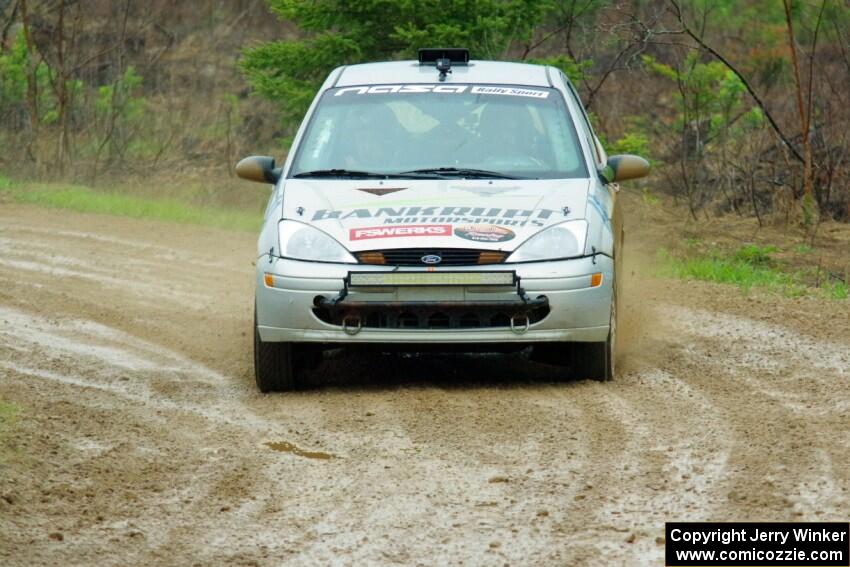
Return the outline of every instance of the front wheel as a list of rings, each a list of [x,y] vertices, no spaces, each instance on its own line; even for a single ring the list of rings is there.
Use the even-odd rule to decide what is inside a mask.
[[[611,381],[614,377],[615,373],[617,326],[617,291],[616,286],[612,298],[609,332],[605,342],[589,343],[574,343],[573,358],[573,369],[576,375],[581,378],[588,378],[598,381]]]
[[[609,381],[613,379],[615,374],[616,341],[617,335],[617,290],[615,286],[612,300],[609,326],[609,334],[604,342],[542,343],[534,346],[531,357],[534,361],[546,364],[553,364],[571,367],[571,375],[576,378],[587,378],[599,381]]]
[[[614,365],[613,344],[610,334],[606,342],[590,343],[574,343],[573,371],[578,378],[587,378],[601,382],[613,380],[614,374]]]
[[[293,362],[293,344],[285,342],[263,342],[260,337],[257,324],[256,310],[254,316],[254,362],[255,378],[257,386],[261,392],[283,391],[292,390],[297,386],[297,382]]]

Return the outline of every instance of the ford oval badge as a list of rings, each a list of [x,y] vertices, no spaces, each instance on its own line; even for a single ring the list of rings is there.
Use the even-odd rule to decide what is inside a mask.
[[[422,263],[432,265],[439,264],[442,260],[441,256],[434,254],[430,254],[422,257],[421,258]]]

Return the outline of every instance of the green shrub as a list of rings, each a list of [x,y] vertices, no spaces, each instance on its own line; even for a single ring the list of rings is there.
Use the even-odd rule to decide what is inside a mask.
[[[304,114],[321,82],[335,66],[354,63],[414,57],[418,48],[424,46],[468,46],[474,58],[501,58],[512,42],[530,41],[535,27],[555,11],[556,5],[549,0],[514,0],[507,2],[496,0],[436,0],[425,8],[418,2],[387,2],[383,0],[361,0],[357,2],[334,0],[319,2],[312,0],[268,0],[271,9],[280,19],[295,23],[304,33],[301,38],[269,42],[243,51],[242,70],[255,91],[279,105],[285,126],[290,127]],[[576,73],[579,69],[568,58],[560,57],[555,62]]]
[[[526,62],[542,65],[546,65],[555,67],[560,69],[575,85],[587,78],[586,74],[593,65],[592,61],[588,60],[577,62],[567,55],[560,54],[556,56],[541,58],[530,58]]]
[[[775,246],[769,246],[761,247],[751,244],[739,248],[734,254],[734,258],[744,263],[756,266],[770,266],[772,262],[770,255],[778,250]]]
[[[10,47],[6,52],[0,52],[0,116],[19,112],[22,116],[26,111],[28,53],[24,33],[18,33]],[[38,120],[43,123],[49,123],[56,118],[56,107],[50,80],[50,72],[46,62],[40,61],[35,65],[35,79],[37,94]]]
[[[846,300],[850,295],[850,285],[841,281],[839,281],[825,287],[826,292],[828,297],[838,300]]]

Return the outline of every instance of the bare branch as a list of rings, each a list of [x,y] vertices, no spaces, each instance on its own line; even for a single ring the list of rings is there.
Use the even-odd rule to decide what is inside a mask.
[[[687,25],[677,0],[669,0],[673,8],[673,12],[681,25],[684,32],[689,36],[706,51],[709,53],[736,75],[750,95],[764,114],[771,126],[778,136],[798,161],[803,162],[805,161],[803,157],[790,141],[769,111],[767,107],[745,76],[721,54],[709,45]]]
[[[7,45],[7,40],[9,32],[16,20],[20,1],[16,0],[8,17],[0,33],[0,48],[5,48]],[[5,12],[8,5],[8,3],[0,9],[0,13]]]

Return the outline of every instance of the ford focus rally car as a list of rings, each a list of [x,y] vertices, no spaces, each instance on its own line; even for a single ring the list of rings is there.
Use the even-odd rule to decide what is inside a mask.
[[[603,380],[613,377],[617,310],[617,274],[623,235],[616,198],[617,182],[647,175],[649,167],[644,159],[628,155],[607,157],[569,80],[555,67],[491,61],[471,61],[465,49],[422,49],[418,60],[343,66],[332,71],[311,104],[282,168],[271,157],[248,157],[236,165],[239,177],[274,185],[258,243],[254,341],[256,382],[262,392],[295,388],[304,369],[320,363],[324,349],[360,345],[383,349],[499,351],[531,348],[533,359],[570,366],[575,376]]]

